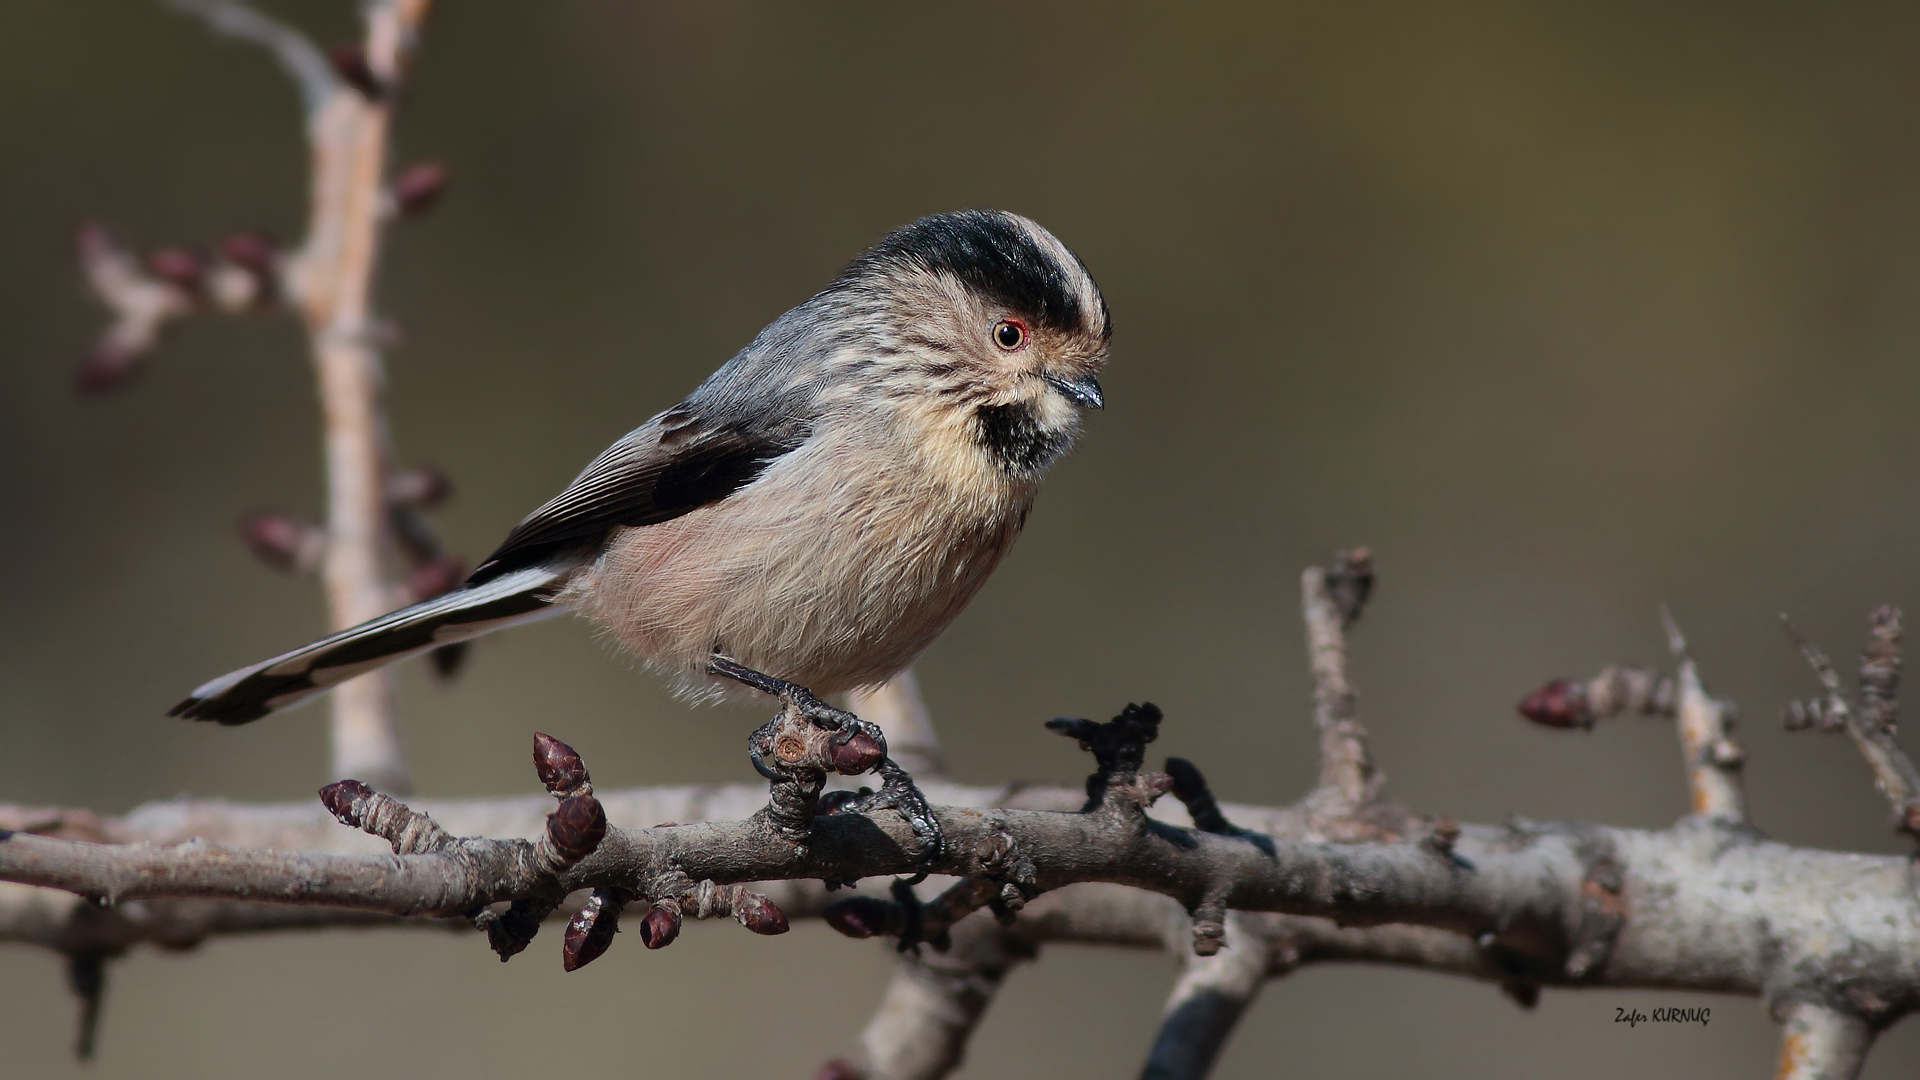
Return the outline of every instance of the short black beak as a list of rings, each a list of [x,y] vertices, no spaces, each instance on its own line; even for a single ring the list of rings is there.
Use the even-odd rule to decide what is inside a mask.
[[[1073,403],[1084,408],[1097,409],[1104,409],[1104,397],[1100,385],[1094,377],[1090,375],[1074,379],[1048,374],[1043,376],[1044,380],[1064,394]]]

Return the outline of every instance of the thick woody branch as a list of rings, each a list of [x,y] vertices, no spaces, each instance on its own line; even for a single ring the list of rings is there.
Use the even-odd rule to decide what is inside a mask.
[[[1780,1058],[1777,1074],[1780,1080],[1853,1080],[1859,1075],[1875,1036],[1874,1028],[1857,1015],[1821,1004],[1805,1001],[1794,1001],[1785,1006]]]

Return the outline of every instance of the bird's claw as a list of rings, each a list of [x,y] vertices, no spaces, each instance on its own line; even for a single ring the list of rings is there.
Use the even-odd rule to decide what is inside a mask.
[[[946,841],[933,809],[908,772],[888,758],[873,770],[884,781],[878,791],[865,792],[846,801],[836,812],[856,812],[870,815],[876,811],[891,810],[899,814],[908,822],[921,846],[920,873],[908,884],[916,884],[927,876],[929,868],[936,864],[944,853]]]

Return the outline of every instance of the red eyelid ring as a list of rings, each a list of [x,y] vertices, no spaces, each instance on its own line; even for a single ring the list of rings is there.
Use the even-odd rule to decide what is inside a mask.
[[[1007,352],[1015,352],[1025,348],[1030,342],[1030,335],[1025,323],[1018,319],[1008,318],[1001,320],[995,324],[992,335],[996,346]],[[1018,339],[1014,345],[1006,345],[1001,338],[1003,329],[1011,327],[1018,335]]]

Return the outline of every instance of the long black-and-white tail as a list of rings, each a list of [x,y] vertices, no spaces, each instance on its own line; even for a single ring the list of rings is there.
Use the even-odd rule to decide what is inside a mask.
[[[238,726],[312,697],[359,674],[429,649],[475,637],[505,626],[537,620],[562,611],[551,599],[571,568],[563,566],[538,566],[517,570],[384,615],[285,654],[209,681],[172,709],[168,714]]]

